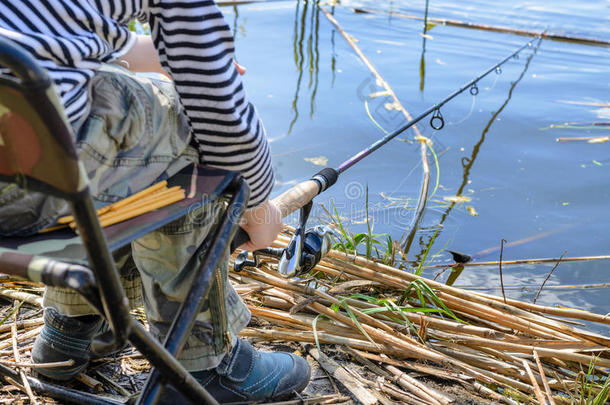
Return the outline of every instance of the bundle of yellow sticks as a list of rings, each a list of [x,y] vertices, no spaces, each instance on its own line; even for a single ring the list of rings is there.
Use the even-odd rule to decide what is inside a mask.
[[[167,187],[167,181],[161,181],[135,194],[99,209],[97,213],[102,227],[107,227],[118,223],[166,206],[181,200],[185,199],[185,190],[179,186]],[[44,229],[40,233],[48,232],[67,227],[75,229],[76,225],[75,220],[73,216],[65,216],[59,218],[56,226]]]

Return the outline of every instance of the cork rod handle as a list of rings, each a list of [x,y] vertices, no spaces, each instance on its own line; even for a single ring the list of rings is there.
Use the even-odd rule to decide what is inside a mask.
[[[279,208],[283,218],[304,206],[311,201],[319,194],[335,183],[339,174],[334,168],[325,168],[319,172],[310,179],[299,183],[275,198],[271,201]],[[239,228],[231,244],[231,252],[241,245],[249,240],[247,233],[243,229]]]
[[[304,206],[320,193],[320,188],[319,183],[314,180],[306,180],[296,185],[275,198],[271,201],[280,209],[283,218]]]

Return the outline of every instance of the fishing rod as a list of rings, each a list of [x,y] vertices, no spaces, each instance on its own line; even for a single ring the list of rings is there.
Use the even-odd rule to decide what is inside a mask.
[[[460,94],[469,89],[471,95],[475,96],[480,92],[476,84],[493,71],[500,74],[502,65],[525,49],[532,46],[532,40],[527,43],[465,84],[445,98],[395,130],[346,160],[335,168],[327,167],[315,174],[311,179],[301,182],[272,200],[284,217],[300,209],[299,223],[291,240],[286,248],[266,248],[253,252],[254,260],[249,260],[246,252],[240,253],[235,260],[235,270],[239,271],[245,266],[257,266],[259,262],[259,256],[271,256],[279,258],[278,271],[283,277],[291,277],[309,272],[330,249],[331,245],[330,235],[331,231],[326,227],[318,226],[306,232],[306,224],[313,205],[312,200],[337,182],[339,175],[432,113],[429,124],[433,129],[438,130],[442,129],[445,123],[440,108]],[[249,240],[247,233],[240,227],[231,244],[231,251]]]

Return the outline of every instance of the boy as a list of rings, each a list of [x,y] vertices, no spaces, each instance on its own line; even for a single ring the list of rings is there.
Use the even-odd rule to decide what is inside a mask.
[[[107,202],[118,200],[174,173],[193,161],[241,172],[251,188],[251,197],[241,225],[251,238],[244,248],[252,250],[266,246],[275,238],[282,225],[280,211],[267,199],[274,183],[270,155],[263,127],[253,106],[247,100],[233,55],[232,35],[214,1],[177,0],[12,0],[0,3],[0,34],[18,43],[35,56],[54,81],[75,134],[78,153],[89,174],[92,193],[97,200]],[[219,275],[179,359],[219,402],[256,401],[275,399],[304,389],[309,379],[309,367],[303,359],[292,354],[258,352],[235,335],[249,322],[250,314],[227,280],[226,260],[218,270]],[[139,239],[115,255],[130,299],[137,302],[140,278],[151,332],[162,340],[188,288],[197,264],[190,252],[205,239],[219,209],[219,205],[213,205]],[[45,325],[34,346],[32,356],[37,364],[74,358],[74,367],[38,370],[51,378],[67,380],[84,370],[89,360],[91,339],[107,325],[77,294],[49,287],[44,296]],[[47,226],[66,210],[67,204],[60,200],[22,191],[11,185],[0,185],[0,232],[4,234],[30,234]],[[152,36],[135,36],[125,25],[134,18],[149,22]],[[126,67],[133,71],[152,71],[168,75],[174,83],[135,76]],[[227,313],[218,311],[222,300]],[[141,277],[133,277],[136,267]]]

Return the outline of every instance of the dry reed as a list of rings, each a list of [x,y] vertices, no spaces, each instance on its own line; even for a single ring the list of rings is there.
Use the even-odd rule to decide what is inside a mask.
[[[416,369],[418,373],[458,381],[471,390],[496,401],[512,404],[518,401],[565,403],[564,399],[580,395],[579,373],[591,365],[597,376],[607,375],[605,368],[610,367],[610,339],[583,327],[570,324],[571,320],[585,320],[606,324],[610,323],[608,317],[580,310],[546,307],[490,295],[449,286],[358,256],[331,251],[312,272],[317,278],[285,280],[274,273],[276,263],[269,259],[259,268],[246,268],[237,278],[257,291],[255,296],[244,295],[244,299],[255,304],[251,308],[254,317],[271,326],[266,328],[247,328],[241,335],[264,340],[336,345],[351,348],[353,357],[375,362],[368,366],[384,381],[368,388],[395,400],[402,395],[415,396],[422,403],[451,403],[451,398],[435,396],[420,379],[388,378],[388,369],[394,374]],[[422,303],[412,287],[419,283],[427,285],[440,301],[429,299]],[[276,239],[275,246],[284,247],[288,243],[289,234]],[[378,362],[389,363],[393,368],[379,369]],[[548,314],[563,316],[565,320],[547,318]],[[399,305],[407,289],[413,290]]]

